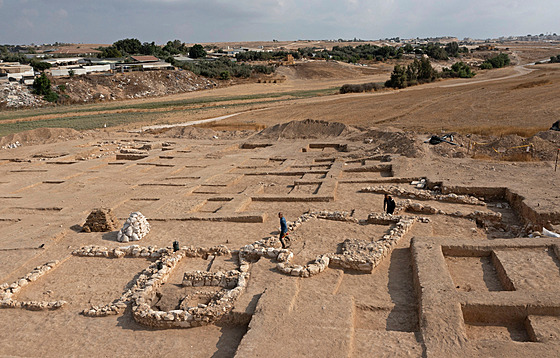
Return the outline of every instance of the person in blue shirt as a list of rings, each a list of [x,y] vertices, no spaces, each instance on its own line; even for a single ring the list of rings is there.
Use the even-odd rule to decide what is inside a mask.
[[[289,247],[288,227],[287,226],[286,220],[283,215],[281,211],[280,213],[279,211],[278,216],[280,219],[280,234],[279,239],[282,245],[282,248],[285,249]]]

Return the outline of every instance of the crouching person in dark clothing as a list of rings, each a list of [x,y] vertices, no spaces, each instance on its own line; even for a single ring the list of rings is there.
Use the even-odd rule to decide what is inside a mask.
[[[282,248],[285,249],[289,247],[290,245],[290,239],[288,235],[288,229],[287,225],[286,220],[281,212],[280,213],[279,211],[278,216],[280,219],[280,234],[279,239],[282,245]]]
[[[396,204],[395,202],[391,196],[387,196],[386,201],[386,210],[387,214],[393,214],[394,210],[395,210]]]

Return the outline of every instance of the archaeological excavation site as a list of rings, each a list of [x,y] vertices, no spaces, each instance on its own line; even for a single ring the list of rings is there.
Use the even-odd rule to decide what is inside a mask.
[[[425,143],[426,135],[394,129],[356,128],[341,123],[307,120],[274,125],[258,132],[225,133],[206,129],[187,128],[145,132],[105,131],[58,134],[59,139],[0,150],[0,285],[1,355],[24,357],[94,356],[217,357],[557,357],[560,346],[560,171],[555,171],[553,154],[560,142],[560,132],[544,134],[553,152],[534,152],[543,159],[531,161],[481,160],[472,158],[470,138],[455,136],[456,145]],[[279,211],[286,217],[290,241],[284,249],[280,239]],[[392,215],[384,210],[384,195],[392,196],[396,205]]]

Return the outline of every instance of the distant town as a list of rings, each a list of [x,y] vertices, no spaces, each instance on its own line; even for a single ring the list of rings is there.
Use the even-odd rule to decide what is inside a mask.
[[[350,40],[341,39],[316,41],[312,40],[299,40],[295,42],[282,42],[274,40],[267,44],[253,47],[228,45],[221,47],[211,44],[204,45],[204,56],[189,56],[189,46],[176,40],[158,48],[171,51],[162,51],[166,57],[150,55],[132,56],[125,56],[117,50],[118,57],[105,57],[104,54],[116,54],[103,49],[109,49],[114,45],[100,44],[95,45],[87,44],[70,44],[60,43],[37,45],[0,45],[0,82],[16,81],[26,85],[32,85],[35,78],[42,69],[49,75],[55,77],[100,73],[173,69],[175,65],[191,61],[212,61],[225,57],[235,60],[241,53],[256,52],[273,52],[286,51],[309,46],[314,52],[313,56],[321,58],[318,54],[336,45],[345,44],[371,43],[380,46],[391,46],[397,49],[406,45],[419,46],[426,45],[430,43],[445,44],[452,42],[457,42],[459,46],[479,46],[484,49],[491,50],[493,45],[511,41],[532,42],[542,41],[549,42],[560,41],[560,37],[556,34],[541,34],[537,35],[512,36],[481,40],[466,38],[462,40],[450,36],[438,37],[402,39],[398,37],[375,40],[364,40],[355,38]],[[147,46],[158,47],[153,43],[143,43]],[[34,63],[44,63],[38,66],[33,66]],[[320,46],[312,45],[319,42]],[[286,44],[293,45],[286,48]]]

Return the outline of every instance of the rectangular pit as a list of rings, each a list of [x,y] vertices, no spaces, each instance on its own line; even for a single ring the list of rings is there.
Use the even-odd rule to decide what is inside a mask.
[[[458,291],[468,292],[475,291],[491,292],[494,291],[503,291],[504,289],[499,278],[490,256],[474,257],[462,256],[446,256],[445,258],[447,265],[455,286]]]

